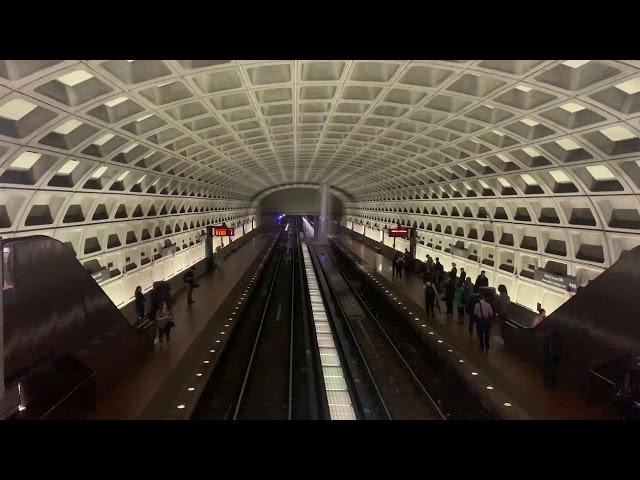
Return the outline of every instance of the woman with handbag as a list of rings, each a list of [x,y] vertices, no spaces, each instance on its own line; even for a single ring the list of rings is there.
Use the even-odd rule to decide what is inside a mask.
[[[162,303],[159,309],[156,313],[155,319],[158,332],[159,340],[159,344],[162,344],[165,336],[167,345],[170,343],[170,332],[171,328],[175,325],[172,320],[172,316],[169,310],[168,306],[166,302],[162,302]]]

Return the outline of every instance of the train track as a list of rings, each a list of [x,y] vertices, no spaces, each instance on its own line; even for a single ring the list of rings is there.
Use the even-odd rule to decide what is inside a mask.
[[[411,361],[406,359],[405,355],[387,332],[385,327],[351,283],[328,246],[315,246],[325,275],[340,298],[336,300],[347,304],[343,306],[345,324],[356,345],[355,351],[359,351],[362,356],[362,360],[378,395],[383,404],[387,419],[435,420],[444,420],[448,418],[437,400],[426,387],[422,379],[416,373]]]

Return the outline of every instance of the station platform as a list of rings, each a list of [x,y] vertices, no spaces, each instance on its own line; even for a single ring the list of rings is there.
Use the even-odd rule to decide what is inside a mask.
[[[439,297],[440,311],[436,307],[436,320],[439,334],[462,353],[501,390],[515,400],[518,404],[531,418],[539,420],[602,420],[619,418],[611,408],[590,405],[578,393],[563,387],[561,378],[557,387],[553,389],[546,389],[543,384],[543,373],[535,366],[502,348],[502,341],[497,328],[493,328],[489,352],[480,351],[478,338],[476,334],[471,338],[468,329],[468,323],[457,325],[457,312],[452,319],[447,319],[445,303]],[[412,301],[424,312],[423,282],[419,275],[410,272],[401,279],[392,278],[391,259],[371,248],[355,233],[344,230],[332,237],[346,250],[360,259],[372,269],[387,288],[400,298],[404,297]]]
[[[154,345],[154,350],[123,378],[109,395],[99,402],[96,408],[95,419],[102,420],[126,420],[139,418],[144,409],[176,367],[190,347],[198,338],[218,309],[232,292],[251,264],[268,246],[273,237],[273,231],[262,231],[254,234],[233,252],[228,254],[223,263],[212,272],[205,272],[197,278],[199,288],[195,289],[193,295],[194,304],[188,305],[185,288],[173,297],[173,311],[175,326],[171,333],[171,345],[167,346]]]

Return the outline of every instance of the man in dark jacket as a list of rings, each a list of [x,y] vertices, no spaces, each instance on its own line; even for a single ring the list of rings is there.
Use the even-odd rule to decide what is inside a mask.
[[[439,262],[439,258],[437,257],[433,266],[435,280],[436,286],[440,286],[442,280],[443,272],[444,274],[444,269],[443,265]]]
[[[404,271],[405,275],[409,275],[408,274],[411,269],[411,256],[410,252],[406,249],[405,250],[403,259],[404,261]]]
[[[476,280],[475,285],[475,292],[477,293],[479,292],[481,287],[488,287],[489,283],[488,279],[485,274],[485,270],[482,270]]]
[[[425,307],[428,317],[432,317],[435,318],[435,303],[437,300],[437,292],[434,285],[431,281],[427,281],[424,286],[425,303]]]
[[[183,278],[184,282],[187,286],[187,300],[188,304],[194,303],[192,297],[193,289],[197,287],[195,283],[194,274],[193,272],[195,268],[191,266]]]
[[[453,263],[452,266],[452,268],[449,274],[450,275],[450,279],[452,278],[455,280],[457,276],[457,268],[455,263]]]

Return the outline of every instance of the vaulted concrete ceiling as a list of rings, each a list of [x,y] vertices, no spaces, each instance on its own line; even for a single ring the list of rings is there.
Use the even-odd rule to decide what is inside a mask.
[[[640,181],[640,61],[595,60],[333,61],[117,60],[20,61],[0,60],[0,233],[13,234],[75,223],[66,197],[73,193],[81,224],[93,223],[93,210],[101,199],[111,199],[106,218],[113,220],[120,197],[136,204],[140,197],[150,205],[159,198],[188,199],[193,204],[210,202],[209,208],[238,210],[250,206],[250,199],[271,188],[296,183],[328,183],[367,204],[385,200],[417,198],[457,198],[462,202],[474,198],[581,198],[566,211],[590,209],[610,227],[632,232],[640,223],[638,200]]]

